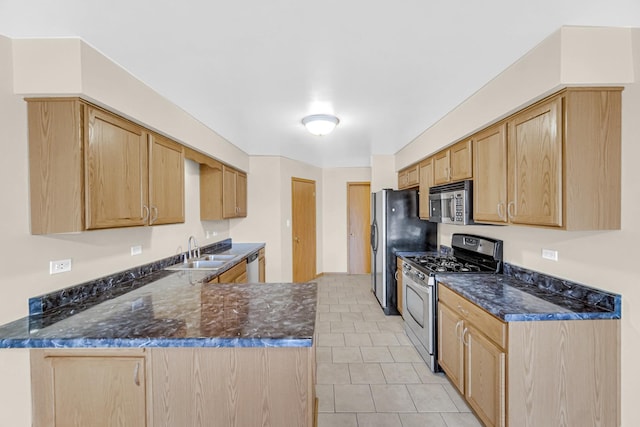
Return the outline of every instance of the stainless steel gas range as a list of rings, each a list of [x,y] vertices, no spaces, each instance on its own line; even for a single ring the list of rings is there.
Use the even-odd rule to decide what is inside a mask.
[[[453,234],[451,245],[452,255],[442,255],[434,253],[418,256],[404,256],[402,277],[403,287],[403,311],[405,330],[415,347],[432,371],[436,372],[440,370],[437,361],[437,275],[445,273],[494,273],[502,273],[502,255],[503,241],[474,235],[462,234]]]

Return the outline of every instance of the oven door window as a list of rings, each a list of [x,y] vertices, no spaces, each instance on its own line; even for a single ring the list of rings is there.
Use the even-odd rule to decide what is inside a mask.
[[[417,292],[411,287],[407,285],[406,292],[406,306],[407,310],[414,321],[423,329],[425,325],[425,315],[424,311],[425,303],[421,295]]]
[[[429,197],[430,219],[431,222],[442,222],[442,205],[441,194],[430,194]]]

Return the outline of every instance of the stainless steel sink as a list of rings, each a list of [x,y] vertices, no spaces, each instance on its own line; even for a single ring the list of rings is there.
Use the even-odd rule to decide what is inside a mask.
[[[229,261],[236,258],[236,255],[226,254],[211,254],[207,255],[203,255],[198,259],[209,261],[218,261],[216,260],[225,261]]]
[[[221,260],[215,260],[198,259],[194,260],[190,260],[184,263],[180,263],[166,268],[166,270],[215,270],[219,269],[225,265],[229,261]]]

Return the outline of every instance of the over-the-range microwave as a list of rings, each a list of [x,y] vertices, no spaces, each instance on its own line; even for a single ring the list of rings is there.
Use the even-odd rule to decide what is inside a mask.
[[[472,183],[471,179],[457,182],[431,187],[429,191],[429,196],[430,222],[445,223],[460,225],[474,224],[472,216],[473,211],[472,204]]]

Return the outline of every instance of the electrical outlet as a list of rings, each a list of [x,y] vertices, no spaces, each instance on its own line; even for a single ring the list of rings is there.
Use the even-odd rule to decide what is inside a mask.
[[[140,255],[142,252],[142,246],[140,245],[134,245],[136,246],[131,246],[131,256]]]
[[[71,259],[63,259],[65,260],[50,261],[50,275],[66,272],[68,272],[72,270],[72,263]]]
[[[542,258],[545,259],[556,261],[558,261],[558,251],[554,250],[544,249],[542,251]]]

